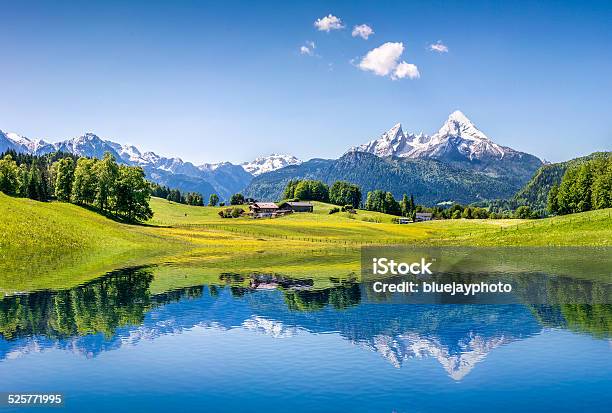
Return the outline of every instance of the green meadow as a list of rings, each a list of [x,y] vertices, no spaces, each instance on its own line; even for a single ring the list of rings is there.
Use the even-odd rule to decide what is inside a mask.
[[[160,291],[218,278],[220,273],[277,273],[295,277],[312,278],[322,283],[329,283],[330,279],[358,277],[360,249],[364,245],[549,246],[612,246],[612,222],[610,209],[538,220],[448,220],[400,225],[393,223],[390,215],[360,210],[355,214],[344,213],[328,214],[331,204],[315,203],[315,212],[294,214],[276,219],[222,218],[218,215],[220,207],[193,207],[155,198],[150,202],[155,216],[145,225],[129,225],[117,222],[75,205],[56,202],[43,203],[25,199],[8,197],[0,193],[0,292],[7,294],[23,291],[68,288],[99,276],[114,269],[142,265],[157,265],[153,289]]]

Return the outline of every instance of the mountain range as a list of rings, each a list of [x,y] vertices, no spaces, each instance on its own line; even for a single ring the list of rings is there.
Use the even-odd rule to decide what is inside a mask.
[[[438,131],[430,135],[404,132],[399,123],[376,139],[351,148],[338,159],[312,159],[304,163],[292,155],[273,154],[237,165],[229,162],[197,165],[175,157],[164,157],[151,152],[143,152],[136,147],[102,139],[93,133],[55,143],[29,139],[14,133],[0,133],[0,153],[7,150],[38,155],[61,151],[83,156],[101,158],[105,152],[110,152],[119,162],[143,167],[149,180],[185,191],[201,192],[206,199],[211,193],[216,193],[225,201],[236,191],[261,200],[278,200],[289,179],[303,178],[320,179],[330,184],[336,180],[346,180],[360,185],[364,194],[375,189],[390,191],[397,197],[405,193],[413,193],[419,203],[430,205],[449,201],[466,203],[495,198],[509,198],[525,185],[543,163],[539,158],[496,143],[483,133],[459,110],[451,114]]]
[[[336,160],[314,159],[298,165],[293,165],[267,173],[253,179],[244,192],[249,196],[268,199],[279,199],[288,180],[297,178],[320,179],[329,184],[336,180],[346,180],[360,185],[364,194],[377,188],[392,192],[396,198],[405,193],[414,194],[419,203],[430,205],[449,201],[467,203],[488,199],[512,197],[544,163],[535,156],[495,143],[475,126],[462,112],[454,111],[434,135],[407,133],[403,131],[401,124],[397,124],[379,137],[364,144],[350,148],[348,152]]]
[[[186,162],[177,157],[170,158],[158,155],[152,152],[142,152],[136,147],[132,145],[122,145],[108,140],[104,140],[92,133],[87,133],[76,138],[53,143],[49,143],[40,139],[32,140],[15,133],[5,133],[0,130],[0,153],[9,150],[36,155],[42,155],[59,151],[74,154],[80,156],[100,158],[107,152],[111,153],[118,162],[130,165],[141,166],[149,179],[160,184],[186,191],[202,192],[206,200],[211,193],[217,193],[221,199],[228,199],[232,194],[240,191],[245,188],[254,176],[290,165],[302,163],[296,157],[289,155],[273,154],[237,165],[227,162],[213,164],[207,163],[197,166],[190,162]]]

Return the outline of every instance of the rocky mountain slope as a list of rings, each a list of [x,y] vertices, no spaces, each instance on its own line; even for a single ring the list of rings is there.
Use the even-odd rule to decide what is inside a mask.
[[[349,152],[337,160],[314,159],[301,164],[287,167],[255,177],[243,193],[248,196],[263,200],[278,200],[282,195],[282,191],[289,180],[297,178],[308,179],[318,179],[330,184],[337,180],[346,180],[360,185],[365,198],[367,192],[376,189],[382,189],[392,192],[397,199],[404,193],[413,194],[419,203],[433,205],[440,202],[451,201],[466,203],[479,200],[501,198],[512,196],[520,186],[513,185],[504,179],[495,177],[469,169],[462,169],[434,159],[384,158],[368,153],[360,152]]]

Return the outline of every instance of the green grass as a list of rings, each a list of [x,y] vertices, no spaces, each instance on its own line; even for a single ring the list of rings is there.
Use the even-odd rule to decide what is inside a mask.
[[[12,198],[0,194],[0,291],[6,293],[45,288],[67,288],[96,277],[110,270],[128,266],[163,263],[156,275],[156,291],[179,284],[196,283],[224,272],[275,272],[293,276],[314,278],[321,282],[328,282],[330,277],[349,277],[359,270],[359,247],[363,245],[476,245],[480,246],[529,245],[612,245],[612,228],[611,209],[540,220],[447,220],[403,225],[393,224],[391,215],[359,210],[356,214],[341,213],[327,214],[332,205],[315,202],[315,212],[294,214],[276,219],[222,218],[217,214],[221,207],[192,207],[154,198],[151,203],[155,216],[146,226],[128,225],[115,222],[86,209],[63,203],[40,203],[32,200]]]
[[[163,254],[164,250],[177,252],[181,247],[176,241],[166,239],[159,234],[142,227],[117,223],[89,210],[65,203],[43,203],[27,199],[12,198],[0,193],[0,291],[9,289],[15,291],[48,288],[58,288],[69,287],[88,280],[94,276],[120,266],[139,265]]]

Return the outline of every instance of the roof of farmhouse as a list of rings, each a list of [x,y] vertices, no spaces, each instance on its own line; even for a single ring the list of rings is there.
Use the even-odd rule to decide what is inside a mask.
[[[313,206],[313,204],[309,202],[287,202],[285,203],[291,206],[300,207],[306,207]]]
[[[256,208],[273,209],[277,209],[278,207],[275,203],[269,202],[260,202],[252,204],[254,205],[252,206]]]

